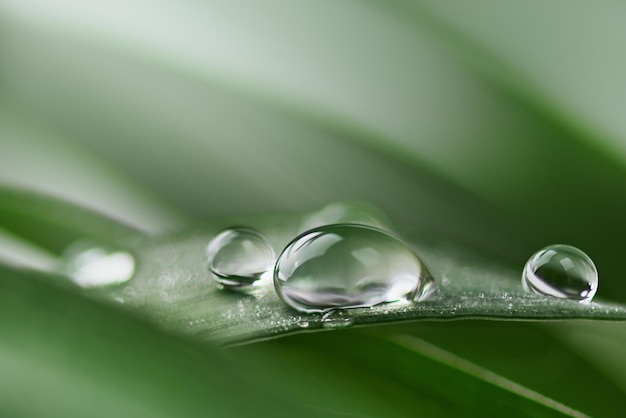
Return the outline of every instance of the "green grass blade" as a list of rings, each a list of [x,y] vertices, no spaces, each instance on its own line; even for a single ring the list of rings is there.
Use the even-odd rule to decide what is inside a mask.
[[[283,334],[324,328],[321,315],[297,313],[278,298],[270,281],[246,293],[223,291],[216,288],[212,282],[206,264],[206,246],[218,230],[233,225],[249,225],[266,233],[278,251],[297,234],[301,218],[296,216],[270,217],[230,218],[175,236],[145,243],[136,247],[136,254],[139,267],[136,276],[130,281],[118,287],[91,291],[93,296],[120,303],[140,312],[168,329],[223,343],[237,343],[270,338]],[[374,325],[397,322],[439,319],[484,318],[515,320],[573,319],[578,318],[591,319],[626,320],[626,306],[597,302],[585,304],[526,293],[521,286],[521,266],[517,269],[491,260],[464,248],[429,238],[418,232],[406,230],[404,235],[417,254],[421,256],[440,286],[440,295],[423,303],[382,305],[371,308],[350,309],[348,313],[354,325]]]
[[[626,394],[623,384],[624,368],[624,349],[619,346],[626,324],[622,322],[568,320],[564,321],[534,322],[477,320],[473,321],[440,321],[424,322],[364,330],[369,333],[391,339],[406,335],[421,339],[545,396],[593,416],[619,418],[623,398]],[[568,338],[575,332],[579,338]]]
[[[210,346],[198,344],[167,334],[127,313],[85,299],[71,289],[59,287],[36,275],[0,268],[0,372],[0,415],[15,417],[41,416],[56,417],[80,416],[101,417],[122,416],[145,417],[222,417],[277,416],[282,417],[305,416],[334,416],[295,406],[288,401],[270,394],[260,386],[251,385],[238,375],[220,353]]]
[[[267,376],[271,384],[287,396],[312,405],[321,404],[347,415],[378,417],[392,416],[399,417],[426,416],[432,417],[465,416],[586,416],[579,412],[509,381],[427,343],[408,337],[399,342],[356,333],[337,332],[333,334],[298,336],[231,350],[231,357],[239,360],[243,372],[253,375]],[[359,397],[359,393],[369,393],[367,397]]]
[[[580,417],[587,416],[580,412],[566,406],[494,373],[466,360],[444,350],[423,340],[410,336],[397,336],[393,341],[406,348],[440,363],[463,372],[482,381],[541,405],[567,416]]]

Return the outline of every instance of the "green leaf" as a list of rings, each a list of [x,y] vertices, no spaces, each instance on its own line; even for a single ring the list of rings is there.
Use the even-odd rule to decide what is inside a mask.
[[[9,416],[135,416],[140,417],[207,416],[298,416],[414,416],[416,411],[429,416],[448,416],[452,413],[486,413],[498,415],[505,412],[513,416],[583,416],[575,411],[424,342],[410,337],[389,341],[364,335],[336,333],[332,338],[319,336],[313,340],[291,339],[288,344],[240,349],[230,352],[227,358],[211,347],[166,334],[129,314],[84,299],[71,288],[61,288],[36,275],[0,269],[0,331],[2,338],[0,365],[4,377],[0,386],[0,413]],[[352,399],[363,391],[373,391],[374,397],[357,402]],[[262,388],[273,387],[272,393]]]
[[[2,222],[12,218],[10,213],[20,213],[24,220],[23,225],[33,225],[30,219],[37,219],[45,228],[36,227],[26,230],[33,241],[47,242],[48,233],[69,239],[82,236],[101,237],[103,242],[135,249],[139,267],[137,276],[124,286],[82,291],[89,296],[107,301],[114,306],[134,313],[174,334],[205,342],[231,344],[270,338],[296,332],[322,329],[319,315],[301,315],[292,310],[276,297],[271,286],[257,289],[250,294],[220,291],[215,288],[206,269],[205,248],[215,231],[233,224],[251,224],[268,233],[273,244],[278,250],[300,230],[303,218],[296,215],[224,219],[177,235],[159,238],[149,238],[101,216],[53,199],[17,191],[4,191]],[[378,325],[397,322],[404,324],[421,321],[418,335],[487,367],[570,404],[583,406],[583,410],[595,411],[599,405],[578,402],[583,396],[572,397],[578,387],[566,389],[567,385],[536,387],[536,371],[530,378],[515,367],[504,367],[491,361],[494,355],[482,357],[475,353],[487,353],[481,340],[477,342],[475,350],[458,350],[459,329],[481,336],[476,325],[444,326],[429,326],[429,320],[480,317],[507,319],[623,318],[623,309],[595,304],[588,306],[573,302],[545,299],[521,293],[518,271],[505,264],[490,261],[484,256],[404,227],[405,234],[433,272],[443,291],[440,298],[412,307],[387,305],[368,309],[351,310],[350,315],[355,325]],[[351,392],[329,384],[321,385],[319,401],[309,402],[302,398],[313,391],[304,380],[299,390],[293,391],[293,401],[327,411],[368,411],[375,416],[384,416],[391,409],[401,414],[409,399],[396,399],[402,392],[415,403],[401,383],[391,403],[387,398],[369,398],[368,402],[354,402],[363,387],[352,380],[362,381],[361,375],[353,371],[364,366],[356,365],[348,369],[342,368],[332,380],[353,387]],[[257,354],[250,354],[250,362],[259,361],[259,355],[268,357],[261,364],[272,364],[272,373],[258,373],[266,379],[295,381],[297,376],[287,377],[277,369],[297,370],[294,364],[281,365],[284,350],[272,348],[269,353],[263,349]],[[600,366],[615,375],[619,388],[622,377],[619,370],[605,364],[614,364],[620,356],[602,351],[610,345],[600,345],[597,356],[593,350],[584,350],[591,360],[604,359]],[[516,349],[537,354],[537,346],[552,347],[550,340],[536,339],[527,344],[527,336],[507,348],[510,354]],[[306,369],[326,370],[320,364],[311,362],[306,350],[297,355],[298,350],[286,356],[309,365]],[[622,393],[600,378],[595,378],[594,385],[604,387],[603,394]],[[567,347],[559,347],[561,358],[576,358]],[[501,331],[482,336],[486,340],[503,338]],[[561,372],[545,366],[547,380]],[[250,364],[240,372],[246,376],[260,364]],[[333,344],[326,339],[321,341],[331,357]],[[422,407],[439,411],[438,400]],[[582,362],[574,363],[577,373],[582,373]],[[584,370],[587,379],[592,379],[594,371]],[[538,362],[531,357],[528,371]],[[58,278],[48,278],[57,283],[69,281]],[[516,325],[512,335],[518,335],[520,326]],[[49,285],[44,284],[43,292],[50,292]],[[276,382],[276,388],[282,388],[286,383]],[[609,396],[601,405],[611,405]],[[23,361],[37,363],[36,357]],[[258,353],[254,348],[248,348],[248,353]],[[340,337],[339,347],[346,344]],[[504,336],[504,343],[513,337]],[[258,386],[264,384],[251,378]],[[586,346],[581,342],[572,347]],[[305,344],[317,344],[315,339]],[[472,347],[467,341],[462,347]],[[50,299],[56,294],[53,287]],[[58,334],[63,341],[66,334]],[[587,339],[587,346],[595,340]],[[308,322],[307,329],[300,325]]]
[[[215,348],[168,335],[131,315],[84,298],[71,289],[65,289],[50,283],[50,279],[0,268],[0,368],[2,375],[0,382],[0,415],[16,417],[41,416],[57,417],[80,416],[100,417],[123,416],[143,417],[270,416],[333,416],[328,413],[320,413],[304,407],[296,407],[289,401],[267,392],[260,386],[252,386],[242,378]]]
[[[381,337],[392,338],[409,335],[426,341],[497,374],[535,391],[593,416],[619,417],[625,392],[623,382],[626,347],[618,345],[626,333],[626,323],[609,321],[585,321],[575,320],[561,321],[521,322],[481,320],[477,321],[429,321],[365,330]]]
[[[277,253],[301,231],[305,217],[294,215],[228,218],[197,226],[179,234],[161,237],[147,237],[107,218],[64,203],[23,193],[9,193],[5,191],[4,212],[0,209],[0,220],[11,221],[16,214],[24,219],[23,225],[32,225],[31,219],[39,220],[36,228],[20,230],[32,234],[35,240],[46,242],[49,236],[69,238],[81,233],[88,237],[91,231],[102,238],[99,243],[130,250],[136,259],[137,268],[134,277],[124,284],[83,290],[92,297],[121,305],[176,333],[184,333],[215,342],[232,344],[270,338],[283,334],[332,327],[334,323],[324,322],[321,314],[306,314],[295,311],[278,298],[270,277],[248,292],[221,291],[213,283],[207,266],[206,247],[217,231],[233,225],[248,225],[266,233]],[[357,308],[346,311],[350,323],[357,326],[421,320],[471,318],[515,319],[571,319],[575,318],[626,320],[626,307],[616,304],[599,303],[583,304],[572,301],[540,296],[525,292],[520,284],[520,270],[500,262],[495,262],[466,248],[430,236],[422,231],[405,226],[400,228],[406,241],[425,263],[438,283],[440,292],[429,300],[411,304],[401,303],[381,305],[369,308]],[[29,207],[28,211],[20,212],[19,207]]]
[[[317,405],[353,416],[385,417],[391,415],[398,417],[427,416],[431,417],[472,416],[585,416],[580,413],[417,338],[405,335],[387,339],[364,334],[339,332],[325,335],[299,336],[232,350],[229,354],[240,362],[240,367],[251,376],[259,375],[288,398],[296,399],[302,404]],[[363,393],[368,393],[367,398],[359,395]]]
[[[223,343],[237,343],[269,338],[282,334],[324,328],[321,314],[304,314],[295,311],[279,299],[269,279],[249,292],[234,292],[217,289],[211,280],[206,261],[206,246],[217,231],[232,225],[249,225],[267,234],[278,252],[298,233],[302,218],[297,216],[271,216],[263,218],[230,218],[171,237],[146,242],[135,249],[139,267],[135,277],[121,287],[93,290],[94,297],[114,300],[140,312],[168,329]],[[543,319],[571,319],[575,318],[621,320],[626,320],[626,306],[596,302],[590,304],[539,296],[525,292],[520,283],[521,266],[517,269],[488,259],[467,249],[434,239],[419,232],[404,228],[404,234],[411,246],[427,265],[440,287],[440,295],[420,303],[379,305],[371,308],[357,308],[346,311],[353,325],[373,325],[404,321],[469,318],[518,319],[534,320]]]

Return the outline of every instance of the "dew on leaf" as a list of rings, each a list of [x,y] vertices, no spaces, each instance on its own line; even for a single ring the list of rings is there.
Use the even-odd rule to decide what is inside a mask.
[[[245,227],[234,227],[222,231],[212,239],[207,248],[207,257],[209,269],[218,287],[235,288],[245,288],[257,282],[266,272],[271,271],[275,258],[274,252],[267,238],[259,232],[253,229]]]
[[[428,270],[418,256],[405,244],[397,238],[379,229],[369,226],[353,224],[339,224],[320,227],[306,232],[297,237],[283,250],[276,263],[274,271],[274,286],[280,298],[296,310],[304,312],[324,312],[339,308],[369,307],[383,303],[404,300],[419,302],[427,299],[437,291],[438,287]]]
[[[522,282],[525,289],[541,295],[574,300],[581,302],[590,302],[596,293],[598,286],[598,275],[596,267],[589,256],[577,248],[567,245],[558,244],[546,247],[538,251],[527,261],[522,274]]]
[[[88,288],[119,284],[123,283],[129,280],[133,277],[135,270],[135,258],[129,253],[124,251],[114,250],[88,242],[81,241],[70,246],[65,252],[63,257],[66,261],[64,264],[64,273],[75,283],[82,287]]]

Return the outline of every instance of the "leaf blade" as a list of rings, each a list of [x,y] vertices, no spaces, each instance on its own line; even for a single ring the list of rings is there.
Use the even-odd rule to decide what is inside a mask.
[[[230,344],[259,340],[296,332],[323,329],[322,315],[300,313],[287,306],[275,293],[271,278],[246,293],[218,290],[212,282],[206,263],[205,247],[216,232],[231,225],[249,225],[266,233],[276,249],[280,249],[297,234],[301,218],[297,216],[271,216],[266,217],[230,218],[216,221],[209,226],[194,228],[192,233],[185,233],[137,248],[138,262],[141,267],[131,281],[120,287],[94,292],[94,296],[120,301],[156,321],[166,328],[184,332],[199,338]],[[495,262],[466,249],[412,232],[407,235],[409,244],[424,261],[440,286],[440,294],[431,300],[410,304],[390,304],[351,309],[347,312],[355,326],[375,325],[407,321],[473,318],[485,318],[507,320],[547,320],[570,319],[626,320],[626,307],[618,304],[601,303],[583,304],[572,301],[540,296],[525,292],[521,287],[520,272],[505,264]]]
[[[287,417],[302,414],[306,416],[320,416],[319,412],[299,407],[266,393],[260,388],[249,385],[232,371],[220,353],[211,346],[197,344],[182,338],[166,334],[132,315],[84,298],[72,288],[62,288],[33,273],[22,273],[0,267],[0,367],[3,377],[0,383],[0,414],[8,416],[75,416],[202,417],[209,411],[220,416],[249,416],[262,413]],[[239,402],[243,393],[248,402]]]

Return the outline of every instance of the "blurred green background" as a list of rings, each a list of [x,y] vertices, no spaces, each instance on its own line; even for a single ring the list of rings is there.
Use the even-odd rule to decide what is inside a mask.
[[[626,304],[626,283],[623,278],[626,195],[626,5],[615,1],[376,1],[156,1],[0,0],[0,184],[40,192],[84,206],[156,235],[190,221],[227,215],[305,212],[335,200],[361,200],[382,208],[398,226],[412,225],[520,267],[536,249],[555,242],[579,246],[595,260],[601,277],[597,298]],[[10,233],[14,225],[6,220],[0,227]]]
[[[603,278],[599,297],[626,300],[621,274],[626,152],[624,105],[626,56],[623,52],[622,4],[614,2],[527,2],[518,5],[495,2],[333,2],[143,2],[3,1],[1,19],[2,144],[0,181],[43,191],[89,206],[154,231],[179,220],[223,215],[309,210],[336,199],[361,199],[382,207],[395,221],[413,223],[521,264],[538,247],[559,241],[581,247],[596,260]]]

